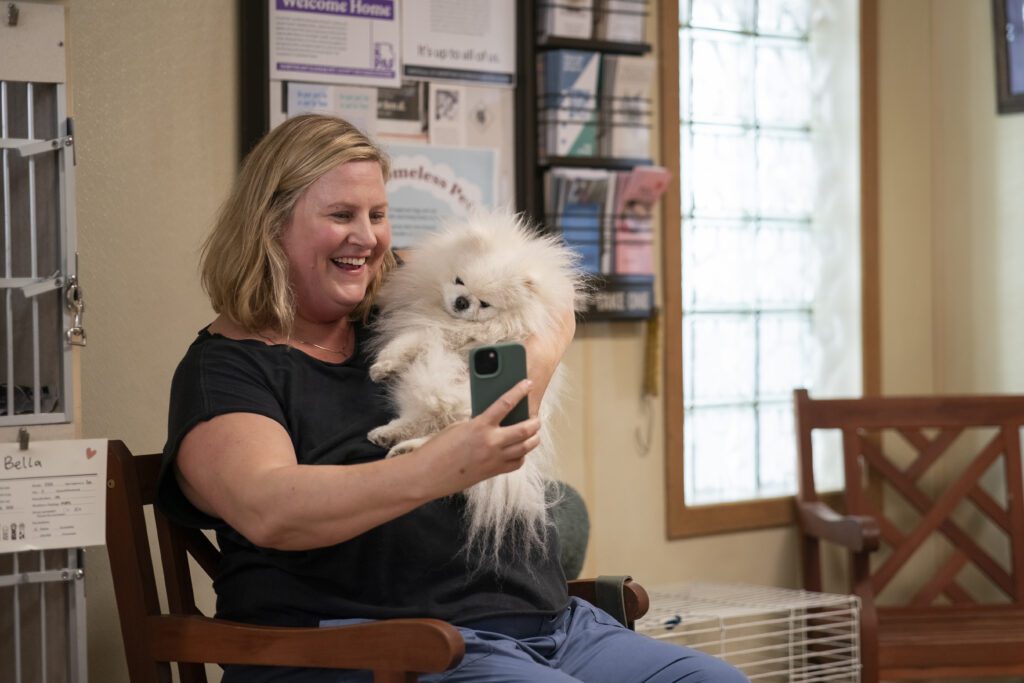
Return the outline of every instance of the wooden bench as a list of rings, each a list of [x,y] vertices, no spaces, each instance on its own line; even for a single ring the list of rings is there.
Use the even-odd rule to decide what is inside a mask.
[[[798,514],[802,536],[803,579],[806,589],[822,591],[821,540],[847,548],[850,559],[850,591],[861,599],[861,641],[864,682],[897,679],[1024,675],[1024,491],[1022,487],[1020,430],[1024,422],[1024,396],[895,397],[813,401],[803,389],[794,394],[799,458]],[[845,484],[841,512],[825,503],[815,487],[812,433],[819,430],[841,430]]]

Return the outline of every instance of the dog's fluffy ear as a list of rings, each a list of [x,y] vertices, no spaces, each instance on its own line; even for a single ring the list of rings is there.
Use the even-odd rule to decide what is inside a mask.
[[[451,247],[452,251],[456,253],[478,253],[487,249],[490,245],[490,241],[487,235],[481,230],[471,225],[464,225],[452,230],[451,234],[451,239],[454,243]]]

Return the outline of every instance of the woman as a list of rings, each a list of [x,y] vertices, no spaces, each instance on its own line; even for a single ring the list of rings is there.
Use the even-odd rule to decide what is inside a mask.
[[[177,369],[172,387],[168,437],[158,499],[162,508],[179,523],[216,529],[224,560],[215,582],[218,617],[261,624],[308,626],[326,621],[430,616],[447,620],[464,629],[467,657],[444,681],[479,681],[514,672],[509,680],[676,680],[680,661],[739,676],[708,657],[634,635],[588,604],[568,599],[556,547],[539,557],[523,558],[513,553],[485,571],[462,552],[464,499],[457,494],[480,480],[515,470],[538,442],[537,418],[502,428],[498,422],[527,394],[533,413],[575,328],[569,303],[559,338],[527,340],[530,375],[482,415],[449,427],[409,455],[390,459],[365,439],[368,431],[392,418],[382,389],[368,380],[364,323],[378,285],[392,266],[385,186],[388,158],[350,124],[330,117],[305,114],[276,127],[251,152],[204,248],[201,277],[218,317],[200,333]],[[326,681],[369,680],[365,672],[226,667],[224,681]],[[623,659],[637,662],[625,677],[603,670]],[[591,646],[599,643],[608,654],[596,658]],[[573,629],[573,645],[561,647]],[[557,652],[540,652],[557,641]]]

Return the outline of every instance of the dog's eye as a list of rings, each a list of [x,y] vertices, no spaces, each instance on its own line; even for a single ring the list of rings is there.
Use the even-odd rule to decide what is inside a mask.
[[[481,300],[479,303],[481,308],[489,308],[490,306],[490,304],[486,302]]]
[[[459,285],[464,285],[464,284],[460,277],[456,277],[454,281],[454,284]]]

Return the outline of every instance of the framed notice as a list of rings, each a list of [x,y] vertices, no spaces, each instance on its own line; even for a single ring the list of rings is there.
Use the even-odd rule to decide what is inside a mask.
[[[400,83],[399,0],[268,0],[270,8],[269,27],[270,78],[274,80],[296,80],[331,83],[382,86],[396,86]]]

